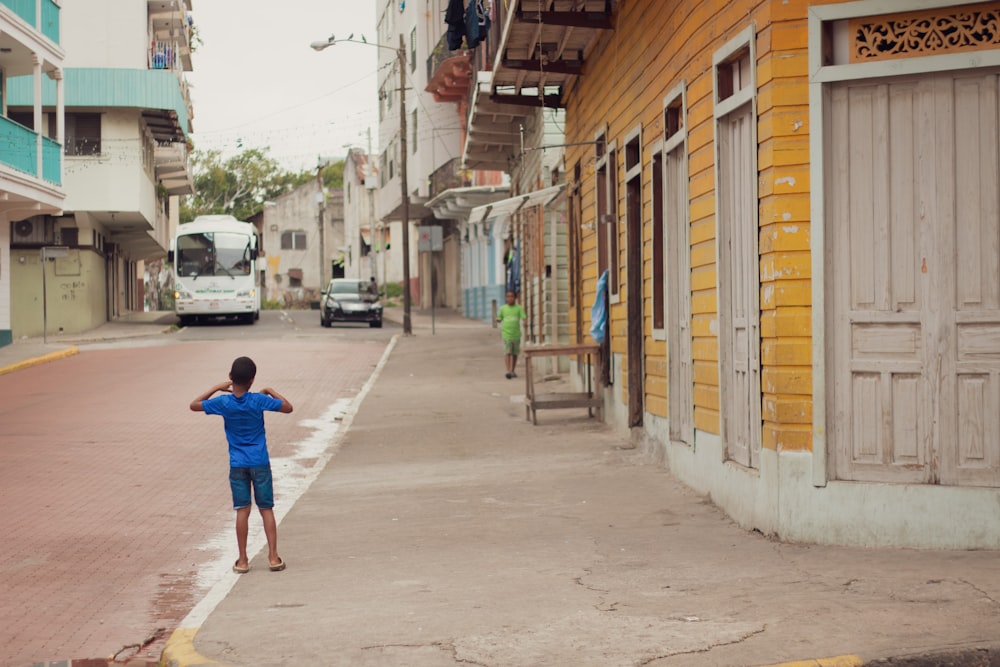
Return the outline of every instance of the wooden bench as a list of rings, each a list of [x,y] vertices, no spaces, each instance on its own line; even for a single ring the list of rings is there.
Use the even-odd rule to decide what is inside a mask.
[[[521,350],[525,363],[526,395],[526,418],[537,424],[536,411],[544,409],[587,407],[589,417],[593,417],[595,408],[603,419],[603,400],[595,395],[592,380],[593,370],[600,362],[600,346],[596,344],[581,344],[559,344],[525,347]],[[538,356],[585,356],[586,378],[585,384],[586,390],[582,392],[536,394],[534,383],[534,368],[533,359]]]

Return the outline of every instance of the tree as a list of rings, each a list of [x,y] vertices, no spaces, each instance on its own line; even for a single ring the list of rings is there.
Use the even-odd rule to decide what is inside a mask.
[[[214,214],[229,214],[241,220],[247,220],[262,209],[265,202],[291,191],[315,178],[315,172],[306,171],[295,173],[282,170],[278,162],[268,155],[268,148],[250,148],[224,161],[220,150],[194,151],[191,156],[195,190],[194,194],[185,198],[180,210],[180,222],[187,222],[199,215]],[[324,186],[337,188],[343,186],[343,161],[327,166],[323,171]]]

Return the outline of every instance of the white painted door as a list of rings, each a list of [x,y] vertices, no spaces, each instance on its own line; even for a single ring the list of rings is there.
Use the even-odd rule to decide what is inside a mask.
[[[665,164],[664,211],[669,261],[666,269],[668,306],[667,310],[669,423],[671,439],[693,446],[693,382],[691,320],[691,253],[688,217],[689,191],[686,145],[682,143],[667,153]]]
[[[748,103],[718,120],[719,180],[718,205],[719,222],[720,345],[721,361],[720,386],[722,429],[728,459],[749,467],[757,467],[760,445],[761,421],[759,311],[759,274],[755,152],[752,106]]]
[[[1000,77],[996,73],[944,74],[838,84],[830,92],[830,131],[826,229],[828,260],[827,284],[828,396],[833,398],[828,424],[837,478],[853,480],[1000,486],[1000,130]]]

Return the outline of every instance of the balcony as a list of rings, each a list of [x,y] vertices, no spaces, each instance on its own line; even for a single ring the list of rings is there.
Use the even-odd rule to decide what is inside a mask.
[[[193,24],[191,16],[191,0],[147,0],[147,9],[150,27],[150,42],[155,45],[150,51],[150,69],[175,69],[179,71],[192,71],[191,46],[193,34]]]
[[[448,102],[462,102],[467,99],[472,73],[472,52],[465,50],[449,51],[447,47],[447,35],[443,35],[427,60],[428,83],[424,90],[433,94],[435,102],[441,103]]]
[[[556,5],[549,0],[511,0],[496,6],[496,13],[485,49],[478,48],[473,61],[477,79],[470,88],[468,134],[464,157],[466,166],[485,169],[507,169],[520,152],[520,126],[541,107],[560,108],[564,106],[563,94],[574,78],[582,74],[585,57],[602,33],[613,29],[612,16],[617,0],[578,0],[571,3],[572,9],[553,9]]]
[[[0,117],[0,164],[22,173],[44,180],[55,186],[61,186],[61,145],[47,137],[42,136],[42,158],[41,173],[39,173],[38,156],[38,141],[39,137],[37,133],[5,117]]]
[[[52,0],[41,0],[39,13],[39,3],[35,0],[0,0],[0,5],[5,6],[32,28],[43,35],[55,44],[59,44],[60,34],[60,7]]]

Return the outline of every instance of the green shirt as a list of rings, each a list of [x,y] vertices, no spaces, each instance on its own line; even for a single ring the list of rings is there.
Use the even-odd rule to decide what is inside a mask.
[[[520,324],[521,320],[526,318],[526,314],[523,308],[520,304],[511,305],[505,304],[499,308],[497,319],[501,322],[501,332],[503,340],[519,340],[521,337],[521,328]]]

